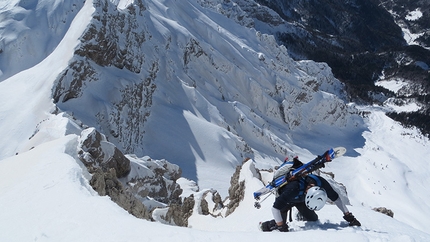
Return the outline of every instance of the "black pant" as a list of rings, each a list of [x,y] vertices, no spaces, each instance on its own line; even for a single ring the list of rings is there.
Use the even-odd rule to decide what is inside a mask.
[[[286,223],[287,219],[288,212],[292,207],[296,207],[302,216],[304,221],[316,221],[318,220],[318,216],[315,211],[311,210],[306,206],[304,202],[300,203],[297,203],[281,211],[282,219],[283,217],[283,222]]]
[[[323,188],[326,192],[329,199],[333,201],[337,200],[339,196],[337,193],[325,179],[319,176],[313,175],[309,175],[304,178],[299,179],[288,183],[284,186],[278,189],[279,196],[275,200],[273,207],[280,210],[283,217],[285,216],[284,222],[286,219],[286,214],[289,209],[293,207],[293,206],[297,208],[306,221],[316,221],[318,218],[317,214],[313,211],[307,208],[304,202],[305,198],[305,192],[308,185],[312,184]]]
[[[280,188],[278,190],[279,195],[275,200],[273,207],[282,211],[293,206],[295,206],[295,204],[302,203],[304,202],[304,194],[306,187],[306,183],[304,179],[298,179],[300,180],[296,180],[288,182],[287,184]]]

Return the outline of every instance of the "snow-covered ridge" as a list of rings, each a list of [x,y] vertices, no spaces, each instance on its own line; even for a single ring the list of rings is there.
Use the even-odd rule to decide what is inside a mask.
[[[215,238],[222,241],[285,239],[285,233],[262,234],[256,227],[259,221],[271,218],[270,205],[273,200],[268,200],[262,210],[254,210],[252,192],[264,184],[256,178],[255,168],[271,168],[287,155],[295,151],[306,162],[328,146],[338,144],[347,146],[356,157],[349,156],[326,167],[335,171],[336,179],[346,185],[351,201],[351,209],[364,225],[360,228],[343,228],[341,214],[330,204],[320,214],[320,224],[292,223],[291,239],[310,240],[323,237],[332,240],[427,241],[430,236],[422,231],[430,214],[425,198],[428,182],[423,157],[428,157],[427,141],[414,130],[405,130],[378,112],[365,120],[371,129],[362,136],[363,121],[353,105],[345,104],[342,84],[333,77],[327,65],[310,61],[294,62],[287,54],[285,47],[276,45],[273,37],[240,26],[194,1],[167,1],[86,1],[54,51],[40,62],[0,83],[0,138],[0,200],[0,240],[11,241],[45,240],[50,241],[140,241],[146,237],[168,242],[176,235],[184,241],[203,241]],[[130,173],[122,181],[137,189],[136,181],[154,174],[148,167],[175,171],[179,167],[184,170],[184,176],[195,180],[180,179],[184,194],[207,200],[208,207],[214,208],[212,192],[216,190],[225,198],[232,174],[247,156],[253,156],[243,166],[238,180],[244,184],[245,193],[236,210],[228,216],[204,216],[196,205],[185,229],[135,218],[116,205],[107,196],[100,196],[89,184],[91,177],[76,154],[81,129],[89,126],[102,130],[109,140],[107,153],[114,154],[114,143],[122,150],[134,151],[146,156],[126,155],[132,161]],[[370,210],[376,206],[386,206],[395,212],[394,219]],[[55,6],[60,1],[37,1]],[[392,182],[399,174],[403,174],[399,182]],[[413,206],[419,206],[420,210],[409,212]],[[361,112],[375,112],[366,108]]]
[[[209,147],[198,145],[200,140],[207,139],[207,144],[216,143],[226,139],[231,145],[227,153],[231,154],[230,158],[221,162],[231,170],[244,158],[254,156],[261,145],[276,159],[289,148],[283,140],[290,139],[290,132],[310,130],[317,135],[324,135],[321,125],[335,125],[347,133],[362,128],[360,119],[352,108],[338,98],[344,96],[343,85],[334,78],[327,65],[310,62],[295,62],[288,55],[285,47],[277,45],[273,37],[242,26],[227,18],[192,1],[181,2],[169,1],[157,2],[145,1],[133,3],[122,9],[108,1],[95,1],[96,12],[69,67],[58,79],[54,91],[54,97],[60,110],[69,112],[89,126],[98,127],[110,140],[126,153],[134,153],[139,156],[146,155],[159,159],[164,158],[185,168],[203,161],[213,165],[224,159],[218,154],[212,154]],[[193,169],[184,168],[184,175],[193,179],[204,176]],[[222,134],[211,137],[199,132],[203,128]],[[86,103],[92,103],[92,109],[80,109]],[[188,130],[187,135],[179,135],[178,130]],[[164,141],[175,143],[174,147]]]
[[[87,1],[72,21],[72,23],[61,40],[56,47],[55,51],[39,62],[31,68],[20,72],[13,76],[1,82],[0,95],[4,100],[0,110],[2,117],[2,124],[8,129],[1,129],[1,137],[8,137],[8,139],[3,139],[0,143],[1,152],[0,157],[3,158],[24,152],[41,143],[51,140],[78,130],[77,128],[73,128],[74,123],[69,121],[70,116],[65,114],[55,115],[50,114],[58,111],[52,101],[52,86],[59,73],[68,66],[68,61],[72,58],[74,49],[79,42],[78,40],[84,31],[94,10],[91,1]],[[41,24],[39,29],[37,24],[35,29],[43,32],[46,25]],[[25,51],[24,59],[31,59],[31,53]],[[44,46],[46,42],[38,42],[33,46]],[[50,14],[58,14],[55,11]],[[21,65],[15,65],[21,69]],[[58,11],[62,11],[61,7]],[[18,110],[26,110],[21,112]]]
[[[9,0],[0,2],[0,82],[11,76],[19,72],[35,65],[45,58],[57,47],[59,43],[64,37],[77,13],[82,7],[85,1],[67,0],[64,1],[60,0]]]
[[[135,218],[114,204],[106,197],[99,196],[89,187],[85,172],[68,152],[76,150],[77,138],[73,135],[53,141],[45,143],[26,153],[0,161],[0,209],[3,218],[0,222],[1,239],[7,241],[28,241],[33,240],[56,241],[94,241],[98,240],[111,241],[125,240],[130,241],[140,241],[144,239],[155,239],[159,241],[171,241],[172,236],[180,237],[182,241],[206,241],[214,238],[228,242],[243,240],[285,239],[285,233],[263,233],[256,228],[259,221],[271,219],[269,198],[259,210],[253,208],[252,192],[257,188],[261,187],[262,183],[255,173],[254,161],[250,160],[240,170],[239,181],[244,182],[246,188],[244,199],[234,213],[227,217],[203,216],[196,208],[189,220],[189,228],[170,226]],[[287,235],[291,239],[312,241],[321,237],[333,241],[346,240],[354,242],[365,241],[426,241],[430,239],[429,235],[387,216],[357,205],[348,207],[364,225],[359,228],[345,227],[339,211],[335,205],[327,204],[319,213],[320,221],[316,223],[308,223],[301,221],[295,221],[290,224],[291,232]],[[204,193],[196,193],[198,199]],[[379,202],[389,202],[384,199],[379,199]],[[208,202],[209,208],[214,203]],[[12,175],[9,170],[15,171]]]

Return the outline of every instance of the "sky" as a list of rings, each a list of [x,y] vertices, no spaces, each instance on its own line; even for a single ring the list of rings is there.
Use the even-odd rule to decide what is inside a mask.
[[[89,185],[90,175],[76,156],[76,150],[80,128],[63,113],[54,114],[55,107],[51,98],[51,88],[58,74],[66,67],[93,12],[92,1],[86,1],[78,13],[65,25],[64,37],[58,40],[51,53],[25,68],[0,82],[0,150],[0,241],[170,241],[174,238],[183,241],[252,241],[286,239],[310,241],[359,241],[430,241],[426,226],[430,215],[430,203],[426,199],[430,193],[426,157],[430,157],[429,140],[414,129],[406,129],[384,115],[384,111],[405,108],[394,106],[354,106],[365,114],[366,129],[356,138],[364,141],[362,146],[327,165],[324,171],[333,172],[336,180],[346,186],[350,203],[347,207],[363,225],[358,228],[346,227],[341,213],[336,206],[328,204],[319,212],[319,221],[312,223],[296,221],[290,223],[291,233],[284,234],[279,232],[265,233],[258,230],[259,222],[271,219],[271,206],[274,200],[273,196],[264,201],[261,209],[255,209],[252,193],[265,185],[255,177],[253,171],[256,167],[267,167],[274,162],[260,154],[243,165],[240,177],[246,184],[245,197],[235,212],[227,217],[222,216],[216,217],[200,215],[196,207],[189,221],[189,228],[184,228],[165,224],[161,221],[151,222],[133,217],[105,196],[99,196]],[[214,188],[209,185],[214,183],[221,194],[227,194],[231,174],[224,172],[232,168],[206,164],[203,158],[194,164],[199,173],[199,183],[200,191],[196,192],[191,181],[184,178],[179,179],[185,195],[193,194],[199,199],[204,192]],[[208,132],[216,145],[212,146],[202,144],[208,140],[197,139],[193,141],[207,148],[206,152],[225,160],[231,160],[230,152],[220,153],[219,150],[229,150],[231,145],[218,126],[200,120],[189,112],[183,112],[184,121],[197,133],[196,138]],[[23,16],[24,9],[17,10],[11,6],[18,1],[11,1],[0,4],[1,16]],[[314,153],[298,144],[291,143],[302,160],[307,161],[324,152]],[[376,207],[386,207],[394,211],[394,218],[372,211]],[[205,174],[219,173],[219,181],[204,180]],[[13,32],[2,32],[2,41],[17,38]],[[59,5],[60,1],[38,1],[39,6]],[[36,9],[35,1],[28,1],[24,7]],[[395,90],[397,84],[383,83],[386,88]],[[320,144],[326,142],[323,137],[312,141]],[[127,5],[130,1],[117,1],[120,7]],[[165,124],[161,123],[155,129],[162,130]],[[42,46],[45,41],[41,40],[35,44]],[[267,173],[265,183],[271,177]],[[337,132],[337,127],[333,127],[333,132]],[[221,215],[226,211],[218,211]]]

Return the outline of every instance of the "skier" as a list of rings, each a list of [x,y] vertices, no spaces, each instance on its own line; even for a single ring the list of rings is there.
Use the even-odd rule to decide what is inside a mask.
[[[260,224],[262,231],[270,231],[277,230],[283,232],[288,232],[289,228],[286,222],[287,217],[287,213],[292,207],[296,207],[305,221],[314,221],[318,220],[318,215],[314,212],[321,209],[325,204],[327,197],[334,202],[337,206],[344,214],[343,218],[349,223],[349,226],[361,226],[361,224],[347,208],[337,193],[328,182],[328,181],[321,177],[313,174],[305,174],[297,178],[292,177],[292,171],[304,164],[295,156],[292,162],[285,161],[283,165],[275,172],[274,177],[278,177],[282,175],[283,172],[289,182],[277,189],[278,196],[276,198],[272,208],[272,213],[275,219]],[[327,161],[330,161],[330,158],[326,157]]]

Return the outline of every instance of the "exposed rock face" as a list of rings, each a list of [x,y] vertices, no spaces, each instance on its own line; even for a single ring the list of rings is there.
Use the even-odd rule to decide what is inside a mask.
[[[149,110],[152,104],[152,96],[156,88],[154,81],[159,70],[158,61],[145,62],[145,53],[142,49],[145,43],[151,36],[139,21],[146,9],[142,1],[138,1],[127,8],[121,10],[108,0],[95,0],[94,5],[96,10],[91,23],[83,35],[81,44],[77,48],[68,68],[58,78],[53,89],[53,98],[60,108],[67,110],[76,105],[80,106],[81,99],[103,95],[103,93],[111,93],[108,103],[94,101],[92,108],[94,112],[89,111],[94,119],[85,123],[89,126],[98,127],[101,132],[107,135],[114,144],[125,153],[137,153],[144,154],[139,150],[135,150],[142,142],[144,132],[143,127],[150,114]],[[109,67],[126,70],[127,74],[120,77],[101,71],[100,67]],[[83,118],[78,115],[78,119]]]
[[[133,15],[142,15],[142,11],[146,10],[142,1],[137,1],[136,5],[132,5],[124,12],[120,11],[112,4],[107,0],[96,0],[93,5],[97,10],[93,22],[83,37],[83,43],[80,48],[75,53],[80,56],[85,57],[93,61],[100,66],[108,66],[113,65],[120,69],[125,68],[135,73],[139,73],[141,66],[144,61],[144,53],[140,52],[134,52],[133,48],[141,45],[147,38],[147,34],[142,30]],[[121,45],[121,42],[127,40],[127,45]]]
[[[53,94],[54,102],[65,102],[71,99],[77,98],[81,97],[84,90],[87,85],[84,83],[88,80],[93,81],[97,80],[96,71],[87,61],[83,60],[74,60],[70,65],[70,70],[66,70],[60,77],[56,85],[53,89]]]
[[[286,128],[278,133],[286,134],[288,129],[297,130],[307,123],[323,123],[327,125],[335,125],[348,131],[361,124],[353,124],[346,128],[345,124],[353,119],[354,110],[342,102],[346,97],[344,86],[332,76],[329,66],[308,61],[296,63],[289,57],[287,48],[278,45],[274,37],[260,32],[244,30],[249,46],[262,46],[261,50],[249,50],[235,39],[222,34],[223,25],[218,29],[209,29],[205,23],[198,23],[199,27],[189,25],[173,14],[166,17],[172,20],[164,21],[147,9],[156,8],[151,1],[135,1],[121,8],[111,1],[95,0],[94,4],[95,12],[68,67],[58,78],[53,89],[53,98],[60,110],[69,113],[89,126],[95,127],[124,153],[141,156],[164,157],[173,163],[186,162],[189,157],[179,157],[160,139],[156,139],[151,125],[162,122],[151,120],[166,117],[158,114],[162,107],[172,115],[169,119],[182,119],[183,115],[168,110],[195,110],[203,115],[204,122],[210,122],[225,130],[231,138],[232,155],[238,160],[252,156],[254,147],[250,146],[250,140],[258,139],[277,153],[285,153],[284,137],[271,137],[264,134],[266,129],[277,126]],[[274,25],[284,22],[275,11],[254,2],[245,6],[245,0],[237,4],[225,0],[220,6],[217,1],[199,1],[200,5],[217,9],[245,26],[251,27],[255,24],[253,17],[269,21]],[[162,132],[175,140],[171,142],[184,143],[170,127]],[[168,11],[195,3],[180,4],[166,1]],[[218,38],[225,38],[225,43],[215,43],[208,33],[214,34]],[[172,27],[169,23],[174,21],[186,31],[177,32],[176,25]],[[268,128],[262,120],[270,120],[276,124]],[[240,6],[249,11],[255,10],[250,18]],[[203,98],[188,102],[190,95]],[[91,109],[81,109],[85,103],[91,103]],[[322,95],[315,92],[328,92],[336,95]],[[250,138],[245,131],[251,129],[253,134]],[[277,135],[278,131],[269,131],[273,136]],[[217,109],[221,106],[228,106],[223,109]]]
[[[157,201],[161,207],[163,203],[170,204],[175,208],[182,203],[180,197],[182,190],[176,181],[181,175],[181,169],[176,165],[171,164],[164,160],[159,161],[148,158],[142,159],[132,156],[128,158],[111,143],[106,140],[105,136],[93,128],[88,128],[82,132],[79,142],[78,155],[81,160],[92,175],[90,183],[93,188],[102,196],[108,195],[113,201],[133,215],[137,217],[152,220],[150,212]],[[145,203],[149,198],[153,198],[156,202],[151,202],[145,207]]]
[[[245,196],[245,180],[239,180],[242,166],[237,166],[236,171],[232,176],[231,181],[231,186],[229,189],[229,197],[226,198],[227,202],[222,201],[220,194],[215,190],[210,190],[202,191],[199,200],[195,200],[195,196],[191,195],[182,202],[170,204],[165,215],[160,218],[167,222],[179,226],[188,227],[188,218],[192,215],[193,211],[197,211],[201,215],[205,215],[217,217],[218,216],[228,216],[233,213]]]
[[[185,227],[189,226],[188,225],[188,219],[192,214],[193,209],[195,204],[195,200],[193,194],[189,197],[185,198],[183,203],[181,204],[171,204],[164,218],[165,220],[178,226]]]
[[[101,134],[93,128],[88,129],[83,131],[80,140],[78,154],[81,160],[86,166],[90,172],[97,168],[101,168],[102,171],[106,172],[113,167],[118,178],[126,176],[130,171],[130,162],[116,146],[106,140],[105,136]]]
[[[245,197],[245,193],[251,191],[246,191],[245,180],[241,175],[243,173],[251,173],[253,177],[257,178],[257,179],[261,180],[262,178],[260,171],[257,169],[249,158],[246,158],[241,165],[236,167],[236,171],[232,176],[230,182],[229,195],[228,199],[229,201],[224,204],[227,209],[225,213],[225,216],[232,214],[242,201]]]
[[[213,207],[209,207],[209,205],[206,201],[206,203],[201,205],[202,214],[212,214],[213,216],[217,216],[219,215],[213,212],[215,211],[219,211],[225,207],[224,203],[220,194],[216,191],[215,191],[209,190],[211,191],[206,192],[203,197],[205,199],[209,194],[211,198],[211,202],[213,205]]]
[[[430,58],[430,2],[425,0],[410,1],[406,0],[295,0],[291,1],[275,0],[257,0],[253,1],[241,0],[235,1],[235,11],[228,11],[231,1],[217,0],[206,0],[204,5],[209,7],[245,26],[252,26],[261,32],[275,35],[277,42],[286,46],[290,55],[297,60],[309,59],[328,63],[336,77],[347,85],[350,100],[355,102],[374,103],[382,103],[388,98],[394,96],[392,92],[373,84],[378,80],[400,80],[408,83],[401,92],[394,95],[402,102],[411,102],[420,103],[421,111],[389,115],[407,126],[417,126],[424,134],[430,134],[430,129],[427,124],[429,119],[430,109],[427,98],[430,92],[430,78],[429,74]],[[387,97],[383,100],[379,99],[381,92]],[[237,20],[238,15],[247,22]],[[301,120],[293,120],[293,124],[298,124]]]
[[[145,207],[141,201],[134,197],[132,193],[125,190],[121,183],[118,179],[114,168],[110,168],[109,170],[105,172],[100,169],[96,169],[94,173],[90,182],[90,185],[98,192],[101,197],[106,195],[110,197],[112,201],[113,201],[131,214],[138,218],[152,220],[151,214]]]
[[[239,205],[239,204],[243,199],[245,195],[245,181],[240,181],[239,179],[242,166],[236,166],[236,171],[233,175],[230,182],[229,195],[230,202],[228,203],[227,208],[226,216],[227,216],[234,212],[234,211]]]
[[[90,128],[83,131],[81,135],[78,150],[78,154],[81,160],[92,175],[90,182],[90,184],[93,188],[101,196],[108,196],[121,207],[136,217],[150,220],[151,216],[149,212],[145,207],[141,201],[134,197],[134,195],[130,192],[125,190],[124,187],[118,178],[126,176],[131,171],[130,162],[112,143],[107,142],[105,137],[93,128]]]
[[[147,157],[138,158],[133,156],[129,156],[132,162],[132,171],[129,175],[122,179],[121,179],[126,187],[134,194],[143,201],[145,197],[150,197],[160,202],[167,204],[178,204],[182,203],[180,197],[182,190],[176,182],[177,179],[181,177],[182,171],[179,166],[172,164],[165,160],[153,160]]]
[[[392,217],[394,216],[394,212],[391,210],[384,207],[380,207],[376,208],[373,208],[373,210],[384,214],[388,216]]]

